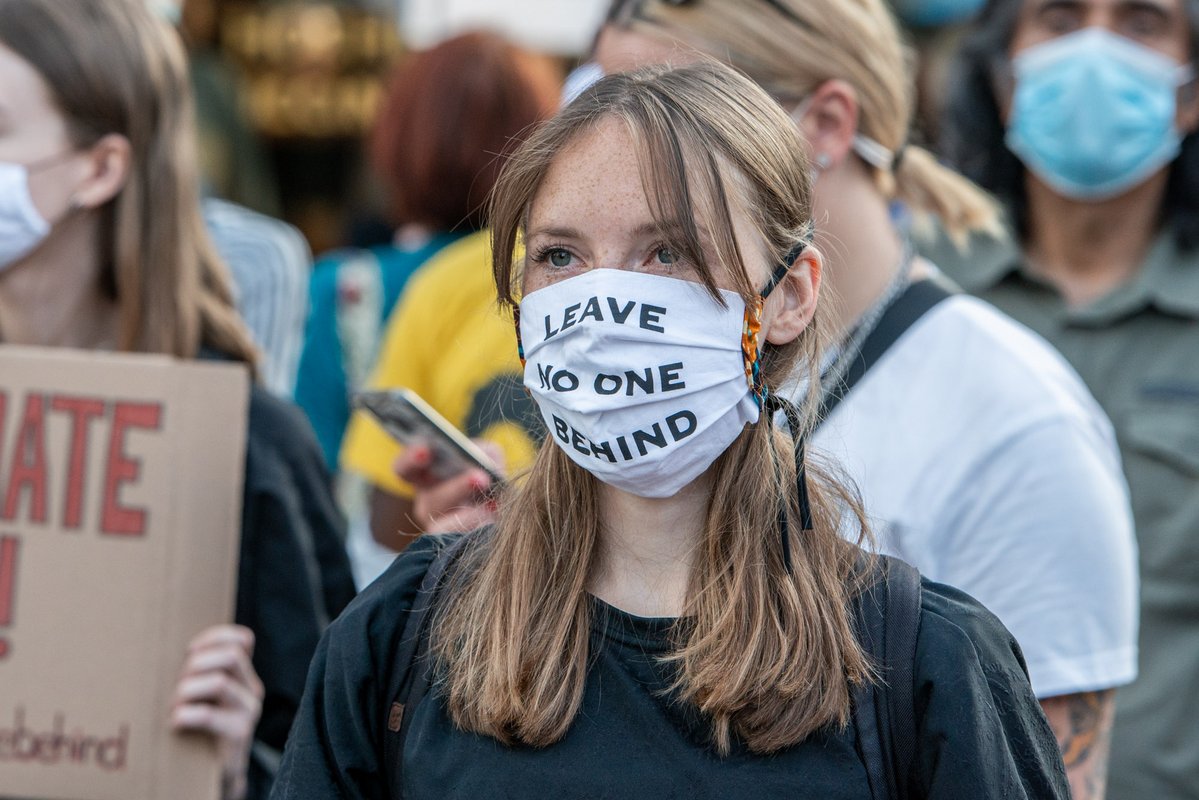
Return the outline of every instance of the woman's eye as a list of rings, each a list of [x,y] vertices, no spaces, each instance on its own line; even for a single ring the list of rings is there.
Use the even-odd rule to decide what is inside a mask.
[[[669,248],[658,248],[655,254],[656,259],[660,264],[667,265],[672,265],[676,263],[677,259],[676,255]]]
[[[561,268],[569,266],[573,258],[570,252],[560,248],[549,250],[548,259],[552,266]]]

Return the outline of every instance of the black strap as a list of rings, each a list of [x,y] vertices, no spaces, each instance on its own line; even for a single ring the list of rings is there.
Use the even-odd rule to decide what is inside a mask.
[[[929,310],[954,293],[933,279],[924,279],[913,283],[888,307],[864,341],[849,368],[837,383],[824,389],[817,425],[826,420],[848,393],[906,331]]]
[[[427,630],[431,613],[435,608],[443,580],[449,568],[474,534],[464,534],[446,544],[442,544],[426,572],[405,623],[392,672],[392,679],[385,696],[389,700],[384,734],[384,759],[382,767],[386,772],[390,799],[399,800],[403,797],[403,748],[412,714],[405,712],[414,709],[428,690],[431,679]]]
[[[782,412],[786,418],[793,441],[793,456],[796,468],[796,487],[800,516],[801,530],[805,532],[815,530],[809,492],[805,451],[805,439],[800,412],[790,401],[780,395],[771,393],[765,397],[765,412],[769,421],[773,422],[775,414]],[[780,497],[778,517],[783,559],[788,575],[793,572],[789,518],[789,502],[785,494]]]
[[[907,800],[917,738],[914,691],[916,647],[920,616],[921,590],[919,572],[901,560],[878,556],[880,579],[862,595],[857,605],[858,623],[862,644],[881,673],[879,682],[858,687],[853,697],[853,716],[858,738],[859,754],[866,768],[873,800]]]

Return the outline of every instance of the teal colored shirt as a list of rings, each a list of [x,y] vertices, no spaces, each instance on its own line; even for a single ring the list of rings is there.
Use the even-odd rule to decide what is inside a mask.
[[[342,250],[326,255],[315,264],[310,284],[310,307],[295,389],[295,401],[304,409],[316,433],[329,468],[336,473],[341,442],[350,414],[350,388],[343,357],[343,345],[338,323],[340,304],[355,302],[358,298],[343,296],[343,287],[339,287],[338,270],[349,259],[362,257],[366,250]],[[376,334],[380,337],[410,275],[439,251],[465,234],[445,233],[433,237],[421,247],[414,249],[401,249],[388,245],[369,248],[380,270],[381,313]]]
[[[1199,797],[1199,251],[1182,252],[1171,231],[1159,235],[1133,279],[1093,303],[1071,309],[1053,287],[1031,273],[1019,249],[1010,241],[986,240],[963,255],[946,246],[931,246],[926,253],[965,289],[991,303],[1051,341],[1077,370],[1114,424],[1130,489],[1140,553],[1141,609],[1139,678],[1117,692],[1117,715],[1111,758],[1108,800],[1192,800]]]

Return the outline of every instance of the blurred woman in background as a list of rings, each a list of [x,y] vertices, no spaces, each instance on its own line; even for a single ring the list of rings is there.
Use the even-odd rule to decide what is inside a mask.
[[[184,55],[176,35],[139,0],[0,0],[0,219],[0,343],[162,354],[182,359],[209,358],[254,364],[256,354],[232,301],[229,277],[208,239],[200,213],[190,93]],[[224,759],[224,797],[264,796],[300,697],[307,666],[322,629],[354,595],[341,537],[342,529],[317,445],[301,414],[255,386],[250,401],[236,626],[220,626],[198,636],[189,652],[172,717],[178,729],[206,731],[218,739]]]

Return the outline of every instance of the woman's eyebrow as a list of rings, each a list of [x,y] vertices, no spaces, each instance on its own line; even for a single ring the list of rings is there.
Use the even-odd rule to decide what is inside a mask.
[[[585,238],[581,232],[574,228],[557,226],[547,226],[528,231],[525,238],[530,239],[538,236],[542,236],[559,239],[574,239],[576,240]]]
[[[668,222],[660,224],[652,221],[637,226],[633,231],[634,236],[644,236],[663,235],[678,236],[684,233],[686,229],[684,225],[678,222]],[[709,233],[703,225],[695,222],[695,227],[701,240],[710,240]]]

